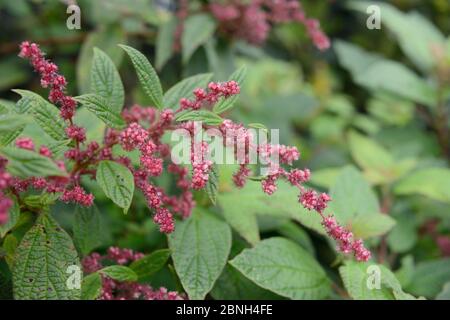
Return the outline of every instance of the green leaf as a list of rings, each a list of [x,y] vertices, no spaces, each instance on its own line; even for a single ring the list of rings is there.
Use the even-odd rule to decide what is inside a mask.
[[[247,125],[249,126],[247,127],[252,128],[265,131],[266,132],[268,132],[268,128],[263,124],[259,123],[251,123]]]
[[[339,272],[346,288],[349,294],[353,299],[360,300],[399,300],[415,298],[405,293],[404,293],[398,280],[392,272],[382,265],[378,265],[370,263],[366,263],[351,261],[347,261],[344,266],[339,268]]]
[[[430,22],[418,12],[404,13],[389,4],[385,3],[368,1],[354,1],[350,3],[349,7],[360,11],[365,15],[368,7],[374,4],[380,8],[382,17],[381,21],[394,35],[403,51],[411,61],[423,71],[428,72],[436,65],[436,60],[432,51],[432,47],[442,45],[445,41],[443,34]]]
[[[53,139],[58,141],[67,139],[65,132],[66,125],[60,116],[58,108],[48,102],[36,93],[26,90],[12,90],[22,96],[23,102],[17,104],[20,108],[20,104],[23,104],[23,109],[18,110],[22,113],[28,113],[42,129],[46,133]]]
[[[173,47],[175,39],[175,32],[178,22],[176,18],[172,17],[164,23],[159,26],[158,33],[156,41],[156,61],[155,65],[158,70],[161,70],[168,61],[172,56],[174,52]]]
[[[216,204],[218,191],[219,177],[219,173],[217,165],[213,165],[212,169],[211,169],[208,181],[205,188],[206,192],[207,193],[209,198],[214,205]]]
[[[67,285],[71,282],[70,276],[74,274],[70,272],[70,267],[79,268],[81,274],[81,268],[77,253],[70,237],[57,223],[51,216],[43,214],[38,218],[36,223],[24,236],[16,252],[15,262],[13,273],[14,295],[15,299],[23,300],[62,299],[80,299],[80,290]]]
[[[184,23],[184,28],[181,40],[182,44],[182,57],[183,63],[187,63],[191,57],[198,47],[207,42],[208,40],[213,34],[216,28],[216,22],[210,15],[201,13],[192,15],[187,18]]]
[[[197,88],[205,88],[212,77],[212,73],[205,73],[192,76],[183,80],[176,84],[167,91],[164,95],[164,101],[163,105],[167,108],[176,109],[178,105],[181,98],[185,98],[189,99],[193,97],[193,90]]]
[[[216,282],[214,287],[211,292],[212,297],[217,300],[279,300],[281,297],[256,285],[255,283],[248,279],[240,272],[229,264],[227,264],[224,269],[221,275]]]
[[[94,54],[91,72],[91,88],[94,93],[103,97],[106,101],[106,102],[114,112],[120,113],[124,104],[124,88],[119,74],[113,62],[109,56],[101,50],[97,48],[94,48]]]
[[[0,155],[8,159],[7,169],[12,175],[24,178],[35,176],[39,177],[54,176],[65,176],[67,173],[62,172],[58,166],[49,158],[32,151],[11,147],[0,147]]]
[[[317,299],[326,298],[330,292],[330,282],[321,266],[303,249],[291,241],[283,238],[271,238],[262,241],[251,249],[244,249],[240,254],[230,261],[231,265],[235,267],[247,277],[261,287],[272,291],[282,296],[294,299]]]
[[[83,105],[90,111],[94,114],[107,125],[113,128],[118,129],[123,129],[125,125],[125,122],[122,118],[119,112],[113,110],[107,100],[101,96],[94,94],[88,94],[76,97],[74,99]]]
[[[450,280],[450,258],[435,260],[421,262],[417,264],[411,277],[411,282],[404,288],[413,294],[427,297],[428,298],[433,298],[440,292],[444,284]]]
[[[214,107],[213,110],[215,113],[220,114],[234,107],[235,104],[239,97],[239,95],[233,95],[233,96],[226,98],[221,99]],[[247,69],[245,65],[238,69],[231,75],[229,80],[233,80],[237,82],[241,88],[244,82],[247,73]]]
[[[414,172],[397,183],[394,189],[395,194],[400,195],[420,194],[435,200],[441,201],[449,203],[450,201],[450,170],[446,168],[429,168],[423,169]]]
[[[107,197],[120,207],[124,209],[124,213],[126,214],[131,204],[134,191],[134,179],[132,174],[129,169],[122,165],[112,161],[106,160],[100,162],[97,170],[96,179],[99,185],[105,193]]]
[[[146,57],[142,53],[135,49],[131,47],[124,45],[119,45],[129,56],[136,71],[140,82],[144,90],[147,95],[151,99],[153,103],[157,108],[162,109],[163,105],[162,106],[163,93],[160,81],[155,71],[150,63]]]
[[[157,250],[153,252],[149,255],[147,255],[140,259],[133,262],[130,267],[137,275],[139,279],[145,278],[150,276],[154,274],[163,268],[169,258],[171,253],[169,249],[160,249],[162,250]]]
[[[277,232],[281,235],[287,238],[292,240],[298,244],[312,255],[316,253],[312,242],[308,234],[304,229],[294,222],[288,221],[277,228]]]
[[[354,82],[370,90],[377,92],[387,92],[425,105],[432,108],[436,105],[437,92],[435,87],[419,77],[412,71],[400,63],[390,60],[385,59],[377,55],[369,53],[349,43],[341,41],[337,41],[334,45],[340,64],[351,72]]]
[[[138,280],[138,277],[136,273],[130,268],[125,266],[119,265],[114,265],[103,268],[98,272],[102,274],[103,274],[115,280],[120,281],[127,281],[134,282]]]
[[[23,127],[29,122],[29,118],[22,116],[24,115],[10,114],[2,114],[4,115],[0,115],[0,134],[4,135],[12,131],[21,130],[23,130]]]
[[[81,299],[84,300],[96,300],[100,295],[102,291],[102,280],[100,275],[97,271],[84,277],[82,281],[81,290]]]
[[[81,94],[86,94],[90,92],[91,86],[91,74],[94,52],[95,47],[104,51],[111,59],[115,65],[119,65],[123,57],[123,51],[117,47],[117,43],[124,43],[126,40],[126,36],[123,30],[119,27],[110,26],[106,30],[102,28],[93,32],[89,33],[81,48],[77,63],[76,72],[78,89]]]
[[[75,210],[74,220],[73,225],[73,233],[74,241],[77,247],[83,255],[86,255],[103,244],[103,240],[102,235],[103,231],[101,225],[100,214],[96,206],[94,205],[90,207],[77,206]]]
[[[180,113],[180,114],[176,119],[176,121],[180,122],[185,121],[199,121],[205,123],[203,124],[215,126],[219,125],[224,121],[221,117],[214,113],[210,111],[206,110],[195,110],[184,113]]]
[[[71,140],[72,139],[67,139],[65,140],[57,141],[49,144],[48,147],[51,152],[53,157],[56,158],[60,157],[63,153],[69,149],[68,145],[70,144]]]
[[[195,211],[193,216],[189,219],[177,223],[174,233],[169,236],[169,243],[172,253],[175,269],[180,279],[182,284],[190,299],[195,300],[203,299],[207,293],[211,290],[215,282],[220,275],[226,263],[231,246],[231,231],[227,224],[214,216],[206,212]]]
[[[447,282],[443,287],[442,291],[436,296],[436,300],[450,300],[450,282]]]

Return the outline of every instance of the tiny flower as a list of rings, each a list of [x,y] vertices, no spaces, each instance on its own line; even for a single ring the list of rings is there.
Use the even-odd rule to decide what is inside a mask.
[[[23,149],[27,150],[34,151],[35,147],[33,142],[31,138],[25,137],[21,137],[23,138],[18,138],[15,143],[17,147]]]

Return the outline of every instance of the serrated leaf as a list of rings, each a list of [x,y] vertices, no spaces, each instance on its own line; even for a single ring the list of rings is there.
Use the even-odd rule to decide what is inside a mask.
[[[24,178],[35,176],[39,177],[54,176],[65,176],[66,174],[49,158],[32,151],[11,147],[0,147],[0,155],[8,159],[7,169],[12,175]]]
[[[156,69],[161,70],[167,62],[172,56],[174,52],[173,47],[175,39],[174,37],[176,28],[178,24],[177,18],[173,17],[164,23],[159,26],[157,38],[156,43]]]
[[[192,76],[183,80],[176,84],[167,91],[164,95],[164,107],[173,109],[177,108],[178,105],[181,98],[187,98],[189,99],[193,97],[193,90],[197,88],[205,88],[212,77],[212,73],[207,73],[205,74],[200,74]]]
[[[213,165],[213,166],[210,172],[208,181],[205,189],[207,194],[211,201],[215,206],[216,203],[218,190],[219,178],[219,173],[217,165]]]
[[[73,227],[73,231],[74,241],[76,245],[80,250],[83,255],[87,255],[93,250],[97,248],[102,245],[103,241],[102,236],[103,231],[101,225],[100,214],[96,206],[94,205],[90,207],[77,206],[75,211]]]
[[[32,116],[35,121],[43,130],[46,133],[52,138],[57,141],[67,139],[65,132],[66,125],[60,116],[58,108],[48,102],[36,93],[26,90],[12,90],[22,96],[24,106],[20,110],[21,113],[26,113]]]
[[[113,111],[120,114],[124,104],[124,88],[119,74],[113,62],[105,52],[97,48],[94,48],[94,55],[92,63],[91,76],[91,88],[94,93],[102,96]]]
[[[124,121],[119,113],[111,108],[106,99],[96,94],[87,94],[81,96],[75,97],[75,100],[83,105],[90,111],[94,114],[107,125],[113,128],[118,129],[123,129],[125,125],[125,121]]]
[[[270,290],[282,296],[294,299],[319,299],[327,297],[330,292],[330,282],[321,266],[303,249],[291,241],[283,238],[272,238],[261,241],[253,249],[244,249],[240,254],[230,261],[230,264],[236,268],[248,278],[263,288]]]
[[[214,113],[210,111],[206,110],[192,110],[194,111],[189,111],[185,113],[179,114],[179,115],[176,119],[176,121],[180,122],[185,121],[198,121],[203,123],[203,124],[215,126],[219,125],[224,121],[221,117]]]
[[[26,299],[41,300],[46,299],[71,300],[80,298],[80,289],[73,288],[68,285],[72,273],[68,272],[69,267],[79,268],[81,274],[81,268],[77,253],[70,237],[57,223],[51,216],[42,214],[38,219],[36,223],[24,236],[16,252],[15,262],[13,272],[14,296],[18,300]]]
[[[104,268],[99,271],[101,273],[115,280],[120,281],[128,281],[133,282],[138,280],[138,277],[136,273],[130,268],[125,266],[119,265],[113,265]]]
[[[157,272],[162,268],[163,268],[169,258],[171,253],[169,249],[160,249],[162,250],[157,250],[153,252],[149,255],[147,255],[142,258],[131,263],[130,267],[137,275],[139,279],[151,276]]]
[[[48,145],[48,148],[51,152],[53,157],[56,158],[60,157],[63,153],[69,149],[68,146],[72,140],[68,139],[67,140],[63,140],[52,143]]]
[[[214,32],[216,28],[216,22],[210,15],[201,13],[192,15],[187,18],[184,23],[184,28],[181,40],[182,46],[182,57],[183,63],[187,63],[191,57],[194,52],[203,44],[207,42]]]
[[[8,133],[12,131],[23,129],[23,128],[29,120],[28,118],[21,115],[13,114],[9,113],[11,114],[6,114],[0,115],[0,134],[3,135]]]
[[[130,58],[138,76],[138,78],[145,92],[150,98],[155,106],[160,109],[164,106],[162,105],[163,93],[159,78],[154,69],[146,57],[142,53],[135,49],[131,47],[124,45],[118,45],[126,52]]]
[[[234,95],[232,96],[227,98],[223,98],[214,106],[213,111],[218,114],[220,114],[234,107],[235,104],[239,97],[239,95]],[[245,65],[238,69],[231,75],[229,80],[233,80],[237,82],[241,88],[244,82],[247,73],[247,69]]]
[[[180,280],[190,299],[194,300],[203,299],[207,293],[211,290],[215,282],[220,275],[226,263],[231,246],[231,231],[227,224],[209,213],[205,212],[195,211],[192,217],[176,224],[175,232],[169,236],[169,245],[171,249],[175,268]]]
[[[131,204],[134,191],[134,179],[132,174],[129,169],[122,165],[113,161],[105,160],[100,163],[97,170],[96,179],[99,185],[105,193],[107,197],[120,207],[124,209],[124,213],[126,214]]]
[[[97,271],[84,277],[82,281],[81,290],[81,299],[84,300],[96,300],[100,295],[102,291],[102,280],[100,275]]]

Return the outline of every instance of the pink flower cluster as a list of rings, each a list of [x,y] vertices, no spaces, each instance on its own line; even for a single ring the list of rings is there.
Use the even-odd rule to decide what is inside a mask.
[[[53,103],[57,104],[61,107],[60,111],[62,119],[71,120],[74,115],[76,106],[76,101],[71,97],[65,95],[65,91],[67,82],[64,76],[58,74],[58,67],[53,63],[46,59],[45,59],[44,55],[37,44],[26,41],[21,44],[21,50],[19,55],[20,57],[29,59],[34,68],[41,76],[41,85],[45,88],[50,87],[49,100]]]
[[[154,289],[148,285],[135,282],[128,282],[118,281],[101,274],[102,278],[102,291],[98,300],[184,300],[186,299],[185,295],[173,291],[169,291],[165,288]],[[116,247],[110,247],[108,250],[106,255],[101,255],[97,253],[93,253],[83,259],[82,263],[85,274],[95,273],[103,268],[103,262],[106,261],[113,262],[120,265],[127,265],[134,261],[138,260],[144,257],[144,254],[128,249],[123,249]]]
[[[330,42],[328,38],[321,29],[319,21],[315,19],[307,18],[301,4],[296,0],[253,0],[249,1],[237,0],[230,0],[218,3],[212,2],[208,7],[212,15],[218,20],[220,24],[219,28],[223,33],[232,37],[243,39],[253,44],[260,45],[265,42],[271,29],[273,24],[291,22],[297,22],[303,24],[306,28],[308,35],[319,50],[327,50],[330,46]]]
[[[197,110],[201,108],[206,105],[212,105],[218,102],[222,97],[227,98],[233,95],[236,95],[240,93],[240,88],[236,81],[227,81],[229,82],[220,83],[212,82],[208,84],[208,92],[202,88],[198,88],[193,91],[195,98],[194,100],[190,100],[186,98],[182,98],[180,101],[180,108],[177,112],[190,109]]]
[[[0,219],[5,220],[4,216],[11,204],[4,195],[4,190],[8,189],[15,195],[31,187],[53,193],[60,192],[62,201],[76,202],[89,207],[93,201],[93,196],[85,192],[80,185],[80,176],[85,175],[95,178],[97,164],[104,159],[115,161],[129,168],[133,174],[136,187],[142,191],[149,207],[154,213],[153,220],[159,227],[161,232],[168,233],[172,232],[175,226],[173,212],[184,218],[189,217],[195,204],[191,191],[204,188],[208,181],[212,163],[208,158],[208,144],[204,141],[194,141],[194,123],[190,121],[177,123],[174,120],[176,114],[183,111],[211,107],[220,100],[239,93],[240,89],[236,82],[230,81],[223,83],[211,82],[206,89],[198,88],[193,91],[194,99],[181,99],[178,111],[167,110],[157,111],[153,108],[143,108],[136,105],[122,112],[122,116],[128,126],[122,130],[107,129],[103,145],[93,142],[86,144],[86,137],[84,128],[76,126],[70,121],[66,133],[75,143],[75,148],[68,150],[65,154],[66,159],[74,162],[68,176],[21,179],[4,175],[4,160],[0,170]],[[341,251],[345,253],[353,252],[358,260],[365,261],[370,258],[370,252],[364,248],[362,241],[354,238],[351,232],[338,225],[334,218],[324,216],[324,212],[330,199],[329,195],[305,188],[304,183],[309,180],[311,174],[308,169],[301,170],[295,168],[288,170],[281,165],[290,166],[300,158],[298,148],[282,145],[263,144],[258,146],[252,144],[252,133],[242,125],[225,119],[218,129],[224,138],[223,143],[227,146],[242,145],[246,147],[235,149],[235,157],[240,163],[239,170],[233,175],[233,180],[237,187],[243,187],[252,173],[248,167],[250,150],[256,152],[269,168],[268,174],[261,181],[263,191],[270,195],[276,193],[278,179],[284,179],[299,190],[298,202],[307,209],[316,211],[321,217],[327,233],[336,240]],[[180,128],[186,129],[191,138],[191,153],[192,175],[190,180],[187,168],[170,162],[170,147],[161,140],[165,132]],[[48,74],[40,69],[52,64],[44,59],[36,44],[23,43],[21,55],[30,59],[43,78],[43,85],[50,84],[55,91],[54,81],[56,74]],[[167,171],[177,179],[176,184],[180,191],[178,195],[169,195],[161,188],[156,186],[152,179],[162,174],[167,160]],[[126,151],[137,150],[140,154],[140,164],[138,168],[133,165],[131,159],[125,156],[114,156],[112,150],[114,145],[119,145]],[[281,4],[289,2],[289,10],[273,9],[272,21],[285,20],[285,16],[296,6],[289,1],[274,1]],[[113,260],[122,263],[133,259],[130,252],[111,249],[109,255],[117,254]],[[121,285],[108,280],[104,287],[107,294],[104,298],[112,298],[110,292],[127,291]],[[18,147],[33,151],[35,147],[31,139],[21,138],[15,142]],[[43,156],[52,157],[50,150],[43,145],[39,151]],[[152,296],[137,287],[132,290],[146,297]],[[100,265],[100,257],[93,256],[91,266]],[[66,171],[64,162],[53,160],[62,170]],[[270,7],[267,1],[263,1],[265,6],[265,10]],[[165,295],[164,291],[159,291],[159,295]]]

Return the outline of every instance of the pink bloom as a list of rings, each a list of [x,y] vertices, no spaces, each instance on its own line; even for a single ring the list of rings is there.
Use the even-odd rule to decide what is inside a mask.
[[[83,206],[89,207],[93,204],[94,196],[91,194],[87,194],[85,190],[79,186],[75,186],[73,189],[69,190],[65,189],[62,195],[61,194],[60,200],[64,202],[72,202],[77,203]]]
[[[145,142],[148,137],[148,132],[142,128],[138,123],[132,123],[120,134],[119,139],[120,143],[125,150],[130,151],[140,146]]]
[[[21,137],[23,138],[18,138],[15,143],[17,147],[23,149],[33,151],[35,147],[33,142],[31,138],[25,137]]]

